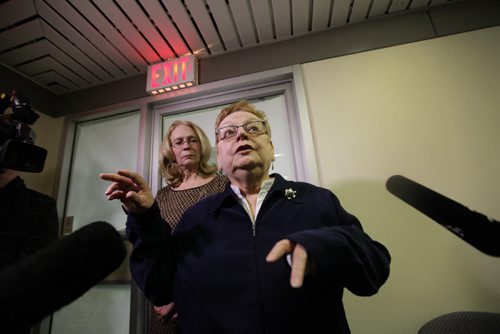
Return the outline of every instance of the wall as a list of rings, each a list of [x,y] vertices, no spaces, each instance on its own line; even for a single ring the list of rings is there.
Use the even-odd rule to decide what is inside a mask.
[[[393,258],[391,277],[378,295],[369,298],[355,297],[349,293],[345,296],[346,308],[353,333],[416,333],[422,324],[434,317],[449,312],[466,310],[500,312],[500,259],[484,255],[439,225],[389,193],[384,186],[390,175],[401,174],[492,218],[500,221],[500,152],[498,148],[500,141],[500,26],[476,31],[305,64],[303,71],[322,185],[337,193],[345,207],[360,218],[366,231],[389,248]]]

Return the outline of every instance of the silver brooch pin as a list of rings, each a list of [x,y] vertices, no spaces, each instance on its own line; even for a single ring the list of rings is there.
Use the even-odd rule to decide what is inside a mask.
[[[289,189],[285,189],[285,193],[284,194],[287,199],[291,199],[296,197],[296,194],[297,192],[291,188],[287,188]]]

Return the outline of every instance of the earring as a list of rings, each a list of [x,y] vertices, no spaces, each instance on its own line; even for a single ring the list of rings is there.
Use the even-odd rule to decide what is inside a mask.
[[[271,167],[273,172],[274,170],[274,161],[272,161],[272,166]]]

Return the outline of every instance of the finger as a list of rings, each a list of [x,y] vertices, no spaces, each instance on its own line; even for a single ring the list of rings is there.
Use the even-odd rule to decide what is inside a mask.
[[[148,185],[142,176],[136,172],[135,172],[128,170],[118,170],[117,173],[118,175],[123,176],[129,179],[136,185],[140,187],[145,189],[149,188]]]
[[[274,262],[281,258],[283,256],[292,251],[293,247],[293,245],[291,241],[287,239],[283,239],[283,240],[278,241],[273,247],[266,257],[266,261],[269,262]]]
[[[110,185],[109,185],[105,192],[105,195],[108,195],[114,192],[115,191],[120,190],[120,191],[124,189],[122,188],[126,188],[121,184],[116,182],[114,182]]]
[[[290,283],[293,288],[299,288],[302,286],[305,274],[307,263],[307,253],[303,246],[297,244],[294,249],[292,256],[292,267],[291,274]]]
[[[145,198],[136,192],[132,191],[127,191],[124,196],[124,200],[126,200],[134,204],[135,205],[139,208],[143,207],[145,209],[150,208],[148,207],[152,206],[152,202],[149,201]]]
[[[126,183],[133,183],[130,178],[116,173],[100,173],[99,176],[102,179],[108,181]]]
[[[112,182],[108,187],[105,192],[105,196],[109,194],[113,191],[117,189],[137,189],[137,187],[131,179],[116,174],[108,173],[103,173],[99,175],[101,179],[108,181],[112,181]]]
[[[128,191],[125,195],[123,203],[125,203],[125,200],[131,204],[130,208],[134,213],[142,212],[152,207],[154,203],[154,198],[149,191],[139,193],[132,191]]]
[[[126,195],[125,195],[124,191],[118,190],[116,190],[109,194],[105,194],[109,197],[106,198],[109,200],[113,200],[118,199],[122,201],[126,199]]]
[[[171,303],[167,305],[166,305],[163,310],[163,314],[166,316],[170,315],[171,314],[173,310],[175,305],[173,304],[175,303]]]

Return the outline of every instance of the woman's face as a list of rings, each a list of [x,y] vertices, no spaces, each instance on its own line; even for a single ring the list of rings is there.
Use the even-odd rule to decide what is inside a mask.
[[[268,134],[253,135],[249,134],[241,127],[239,127],[235,136],[224,140],[220,140],[217,144],[217,159],[219,167],[223,169],[228,176],[230,177],[241,171],[251,171],[254,173],[260,173],[267,175],[270,166],[274,156],[274,150],[272,142]],[[257,116],[251,113],[243,111],[238,111],[229,115],[219,124],[219,128],[230,126],[240,126],[252,121],[261,121]]]
[[[177,163],[181,169],[198,167],[201,159],[201,146],[199,138],[191,127],[182,124],[179,125],[171,132],[170,139],[171,146]]]

